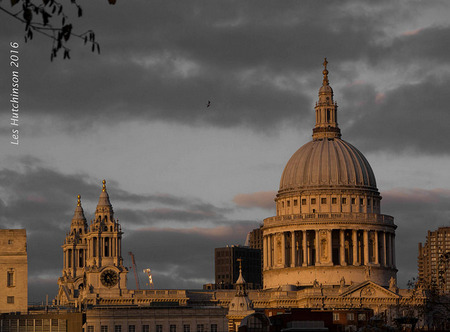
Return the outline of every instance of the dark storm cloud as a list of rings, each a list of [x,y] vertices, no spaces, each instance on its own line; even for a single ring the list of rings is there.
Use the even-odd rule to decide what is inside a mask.
[[[27,95],[26,106],[37,112],[63,118],[66,124],[65,130],[89,129],[96,125],[111,121],[130,120],[149,121],[158,120],[195,125],[210,125],[224,127],[243,125],[257,130],[272,128],[289,121],[303,127],[301,117],[312,110],[313,97],[303,91],[307,88],[319,86],[322,58],[327,55],[333,59],[336,69],[340,62],[375,56],[384,56],[374,39],[385,37],[380,24],[392,17],[392,6],[387,2],[375,5],[363,5],[353,2],[321,4],[316,2],[289,2],[285,3],[261,2],[201,2],[193,1],[177,3],[155,1],[122,4],[106,7],[100,4],[85,3],[85,17],[79,24],[87,24],[95,30],[102,44],[103,54],[96,56],[81,48],[71,61],[50,63],[42,58],[39,68],[27,61],[25,50],[23,72],[27,74],[24,91]],[[212,101],[212,106],[206,110],[207,100]],[[125,24],[132,18],[133,25]]]
[[[68,231],[76,204],[76,195],[80,192],[83,196],[84,211],[88,222],[95,211],[86,208],[86,205],[96,206],[101,189],[101,181],[94,181],[86,174],[64,174],[44,166],[43,162],[36,158],[24,156],[18,159],[17,169],[0,169],[0,228],[25,228],[27,232],[30,290],[29,295],[32,302],[43,301],[46,293],[50,295],[50,299],[56,295],[58,278],[62,264],[62,253],[61,246]],[[214,243],[224,244],[228,241],[233,241],[243,237],[250,228],[247,223],[227,228],[224,215],[232,210],[220,208],[192,197],[181,197],[165,194],[149,194],[137,195],[121,189],[116,181],[108,181],[107,187],[116,216],[120,221],[128,243],[126,247],[139,252],[140,257],[145,257],[145,247],[149,242],[142,239],[146,235],[151,241],[151,250],[157,249],[154,254],[164,258],[172,264],[163,264],[159,261],[157,266],[161,274],[177,271],[172,277],[177,276],[186,281],[186,285],[202,285],[196,278],[202,278],[198,271],[207,271],[204,266],[212,262],[199,261],[197,267],[194,263],[196,250],[214,247]],[[200,221],[214,228],[204,230],[200,229],[182,230],[175,229],[168,230],[148,229],[149,225],[173,221],[181,223]],[[177,243],[175,252],[166,246],[170,243]],[[189,253],[188,257],[180,258],[182,252],[176,250]],[[148,227],[137,231],[132,230],[137,227]],[[187,262],[194,264],[190,267],[182,264]],[[136,244],[134,239],[144,241],[140,244]],[[170,283],[166,283],[166,287],[172,287]],[[170,257],[171,253],[178,256]]]
[[[153,279],[157,288],[176,288],[201,288],[202,283],[213,282],[214,278],[214,248],[222,247],[227,245],[244,244],[247,233],[260,225],[251,221],[239,221],[229,222],[223,221],[219,226],[209,229],[205,228],[171,229],[148,228],[129,232],[124,235],[123,244],[124,252],[132,251],[135,255],[139,271],[148,267],[153,271]],[[131,265],[129,257],[125,257],[125,264]],[[130,285],[134,288],[134,282]]]
[[[448,154],[450,150],[450,143],[448,131],[448,125],[450,121],[450,113],[447,106],[448,86],[450,82],[450,77],[443,78],[432,75],[426,78],[421,82],[415,84],[409,83],[377,96],[373,86],[365,85],[357,87],[353,86],[344,91],[344,97],[351,97],[352,103],[347,109],[354,121],[344,132],[346,137],[364,151],[377,150],[389,150],[393,152],[398,152],[415,150],[427,154]]]
[[[404,283],[401,287],[406,287],[406,281],[411,279],[417,276],[417,271],[418,242],[426,243],[425,242],[428,229],[432,231],[440,227],[450,225],[450,207],[448,203],[450,199],[450,190],[446,189],[435,189],[431,190],[421,189],[402,188],[387,191],[382,193],[383,198],[382,203],[383,213],[391,215],[395,217],[395,223],[398,227],[396,231],[396,256],[398,272],[398,279]]]

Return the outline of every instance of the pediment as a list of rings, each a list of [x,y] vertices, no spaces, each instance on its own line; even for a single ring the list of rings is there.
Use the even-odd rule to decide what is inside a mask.
[[[352,298],[399,298],[399,295],[371,281],[365,281],[365,282],[352,286],[351,286],[344,292],[340,295],[341,297]]]

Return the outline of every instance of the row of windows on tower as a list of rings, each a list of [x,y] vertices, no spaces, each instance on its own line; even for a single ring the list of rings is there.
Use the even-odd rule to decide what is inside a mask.
[[[315,198],[311,198],[310,200],[310,204],[313,205],[317,204],[317,199]],[[327,198],[320,198],[320,204],[327,204]],[[337,198],[332,196],[331,200],[331,204],[337,204]],[[347,204],[347,198],[343,197],[345,198],[341,198],[341,204]],[[365,201],[362,197],[361,199],[360,197],[359,202],[360,205],[364,205]],[[293,206],[298,206],[298,200],[294,198],[293,202]],[[301,202],[302,205],[307,205],[307,199],[302,199]],[[354,205],[356,204],[356,198],[351,198],[351,204]],[[286,206],[289,207],[291,206],[291,202],[292,201],[288,200],[286,202]],[[371,200],[367,198],[367,206],[370,207],[371,205]],[[285,207],[284,200],[282,204],[283,209]],[[376,205],[376,201],[374,201],[374,206]]]

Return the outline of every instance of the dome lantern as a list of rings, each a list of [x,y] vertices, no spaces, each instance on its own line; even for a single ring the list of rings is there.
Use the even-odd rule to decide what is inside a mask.
[[[316,124],[313,130],[313,139],[316,140],[327,138],[332,139],[341,137],[340,129],[339,129],[337,121],[337,104],[333,100],[333,91],[329,84],[327,65],[328,63],[325,57],[323,65],[324,66],[323,75],[323,84],[319,90],[319,101],[315,104],[316,120]]]

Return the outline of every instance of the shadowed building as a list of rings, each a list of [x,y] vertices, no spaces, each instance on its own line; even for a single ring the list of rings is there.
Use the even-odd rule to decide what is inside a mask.
[[[244,277],[247,282],[248,287],[254,289],[261,288],[262,284],[261,277],[261,250],[243,246],[237,246],[234,245],[215,249],[215,283],[217,288],[222,289],[230,289],[234,288],[234,285],[239,276],[239,266],[238,259],[242,259],[242,264]]]

